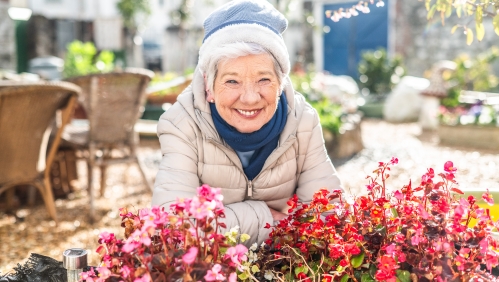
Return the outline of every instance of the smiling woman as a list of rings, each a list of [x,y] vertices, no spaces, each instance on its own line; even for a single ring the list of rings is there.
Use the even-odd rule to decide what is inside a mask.
[[[280,86],[278,77],[274,70],[274,63],[269,54],[264,53],[256,55],[248,55],[223,61],[219,65],[219,69],[213,90],[207,89],[208,97],[208,101],[214,101],[216,108],[220,115],[227,123],[235,128],[242,133],[250,133],[258,130],[272,119],[276,111],[280,95]]]
[[[179,198],[192,198],[196,193],[196,187],[205,184],[221,189],[226,212],[222,223],[229,229],[238,225],[241,232],[251,236],[246,245],[264,242],[270,231],[263,227],[287,216],[288,208],[287,201],[295,193],[300,202],[310,202],[315,191],[322,188],[341,189],[340,181],[325,149],[320,122],[316,111],[307,103],[302,95],[293,89],[288,76],[290,68],[289,56],[281,34],[287,28],[287,20],[269,2],[260,0],[234,0],[220,7],[205,20],[205,37],[199,53],[199,61],[191,85],[177,98],[177,102],[160,117],[158,131],[163,156],[156,179],[151,205],[168,207]]]

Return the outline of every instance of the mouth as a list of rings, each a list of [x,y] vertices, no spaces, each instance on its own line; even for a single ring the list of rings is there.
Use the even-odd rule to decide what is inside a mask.
[[[261,112],[261,109],[255,110],[246,110],[236,109],[237,112],[241,115],[245,117],[249,118],[253,117],[257,115]]]

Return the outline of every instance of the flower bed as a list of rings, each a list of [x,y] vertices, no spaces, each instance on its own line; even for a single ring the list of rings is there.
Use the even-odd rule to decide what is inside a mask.
[[[487,272],[498,265],[499,242],[491,235],[499,228],[499,221],[492,220],[489,209],[480,208],[477,203],[482,200],[491,206],[494,202],[491,193],[485,192],[480,200],[472,196],[463,198],[455,180],[456,169],[451,162],[445,163],[443,172],[436,175],[431,167],[422,177],[420,184],[414,185],[410,182],[399,190],[387,191],[385,186],[391,167],[399,161],[394,157],[390,162],[380,162],[372,176],[368,176],[367,195],[352,197],[339,190],[329,191],[322,189],[317,192],[310,203],[300,203],[296,195],[289,200],[289,215],[275,226],[267,225],[272,230],[269,238],[260,246],[253,245],[249,249],[238,243],[246,240],[248,235],[238,234],[237,227],[222,235],[219,228],[225,227],[221,220],[224,216],[221,191],[204,185],[198,188],[198,195],[191,199],[178,199],[169,213],[157,207],[141,210],[134,214],[125,209],[121,209],[122,225],[125,230],[125,239],[117,239],[114,234],[104,233],[100,235],[98,252],[102,255],[102,262],[96,270],[83,273],[82,278],[87,281],[339,281],[471,281],[492,281],[496,279]]]

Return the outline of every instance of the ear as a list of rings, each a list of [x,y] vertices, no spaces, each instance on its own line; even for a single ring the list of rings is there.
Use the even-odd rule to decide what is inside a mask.
[[[214,97],[215,99],[214,95],[213,95],[211,90],[207,88],[207,79],[206,74],[203,74],[205,89],[206,96],[206,100],[211,103],[215,102],[214,101]]]

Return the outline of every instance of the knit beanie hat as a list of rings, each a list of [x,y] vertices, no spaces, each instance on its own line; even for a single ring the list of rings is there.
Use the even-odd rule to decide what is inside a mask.
[[[213,50],[229,43],[241,42],[252,43],[257,43],[270,52],[275,57],[281,68],[284,74],[289,74],[290,68],[289,54],[281,34],[287,29],[287,19],[266,0],[232,0],[219,8],[210,14],[204,23],[205,34],[202,45],[199,52],[199,60],[198,65],[201,70],[206,71],[210,60],[210,56]]]

